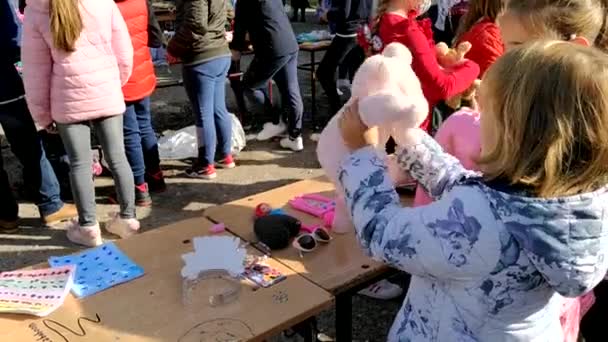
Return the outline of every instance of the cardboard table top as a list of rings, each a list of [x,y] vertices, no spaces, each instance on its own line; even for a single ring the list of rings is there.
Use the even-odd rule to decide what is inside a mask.
[[[62,342],[80,341],[85,342],[127,341],[132,342],[173,341],[180,342],[229,340],[233,341],[262,340],[310,317],[331,306],[333,301],[331,295],[275,260],[269,259],[269,264],[288,276],[285,280],[266,289],[255,290],[244,282],[238,301],[214,308],[204,303],[200,305],[184,305],[182,299],[182,283],[180,271],[183,264],[181,255],[192,250],[191,238],[207,235],[212,223],[203,217],[183,221],[118,242],[118,246],[135,262],[144,268],[146,274],[142,277],[81,300],[69,295],[63,306],[46,318],[34,318],[30,316],[10,315],[0,315],[0,341],[28,342],[33,341]],[[251,253],[259,253],[252,249]]]
[[[295,271],[332,293],[337,294],[347,290],[389,270],[385,265],[374,261],[363,253],[353,231],[346,234],[332,234],[333,239],[327,246],[321,246],[311,253],[304,254],[302,258],[295,248],[289,247],[283,250],[273,251],[272,257],[280,261]],[[317,178],[298,182],[263,193],[258,194],[219,206],[210,208],[205,211],[205,215],[214,221],[224,223],[229,230],[243,239],[252,242],[258,241],[253,231],[254,209],[259,203],[267,203],[274,208],[283,208],[288,214],[297,218],[306,224],[320,224],[320,221],[312,216],[291,209],[287,204],[290,199],[302,194],[319,193],[329,197],[334,197],[334,186],[324,178]]]

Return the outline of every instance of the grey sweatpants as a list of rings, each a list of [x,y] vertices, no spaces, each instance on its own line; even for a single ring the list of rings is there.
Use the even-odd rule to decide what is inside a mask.
[[[95,196],[95,191],[92,174],[91,128],[94,129],[99,140],[105,157],[112,172],[120,206],[120,217],[125,218],[135,218],[135,199],[133,175],[126,157],[123,138],[123,118],[122,114],[87,122],[67,124],[58,124],[58,129],[66,149],[71,165],[70,177],[73,195],[79,216],[79,223],[81,227],[92,226],[97,223]]]

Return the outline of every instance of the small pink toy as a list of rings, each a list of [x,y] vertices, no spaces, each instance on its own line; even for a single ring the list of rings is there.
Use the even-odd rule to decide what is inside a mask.
[[[218,234],[224,232],[225,230],[225,226],[223,223],[219,223],[214,225],[209,229],[210,232],[214,234]]]
[[[336,204],[334,200],[318,194],[304,194],[306,195],[299,196],[289,201],[290,206],[295,209],[321,219],[325,227],[332,228],[335,214]]]

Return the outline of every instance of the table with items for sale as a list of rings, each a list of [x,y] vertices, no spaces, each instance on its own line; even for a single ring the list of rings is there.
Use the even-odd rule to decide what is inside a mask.
[[[264,257],[260,252],[203,217],[182,221],[114,243],[108,243],[94,249],[84,251],[78,254],[50,259],[51,270],[64,274],[75,268],[72,291],[57,309],[44,317],[0,313],[0,341],[45,341],[49,342],[94,341],[176,341],[180,342],[201,341],[261,341],[318,314],[334,303],[330,294],[278,261]],[[256,265],[265,264],[279,280],[267,288],[245,278],[225,275],[218,270],[232,261],[245,257],[256,259]],[[211,251],[227,244],[238,248],[226,248],[213,258]],[[186,281],[191,273],[208,275],[196,281]],[[15,277],[27,277],[27,269],[14,274]],[[12,274],[0,274],[0,280],[11,278]],[[208,271],[197,273],[203,263]],[[49,267],[45,265],[33,267],[34,270]],[[123,277],[129,281],[120,283]],[[45,281],[43,287],[52,284]],[[89,272],[96,267],[96,273]]]
[[[389,267],[366,256],[360,247],[353,230],[345,234],[333,234],[329,231],[332,236],[331,242],[320,246],[310,253],[302,253],[298,249],[290,247],[270,252],[272,257],[336,296],[336,333],[338,341],[352,341],[352,296],[367,286],[394,273]],[[334,185],[324,178],[318,178],[298,182],[205,210],[205,215],[213,221],[224,224],[228,230],[245,240],[255,244],[258,240],[253,230],[254,220],[254,212],[260,204],[264,203],[275,209],[281,209],[285,214],[295,217],[307,226],[321,225],[321,220],[313,216],[294,209],[287,202],[303,194],[319,194],[328,198],[334,198]],[[411,205],[412,197],[403,197],[403,205]]]

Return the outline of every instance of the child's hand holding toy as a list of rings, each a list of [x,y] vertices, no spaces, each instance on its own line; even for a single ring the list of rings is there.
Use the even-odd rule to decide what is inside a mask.
[[[446,43],[441,42],[436,45],[436,51],[437,59],[441,67],[445,68],[449,68],[459,64],[465,60],[465,56],[470,50],[472,46],[469,42],[463,42],[458,45],[455,49],[448,47]]]
[[[357,150],[366,146],[376,146],[378,143],[378,131],[377,127],[372,127],[370,128],[365,125],[361,119],[358,108],[358,101],[354,100],[349,104],[344,107],[343,115],[340,117],[339,124],[342,137],[346,146],[352,151]]]

